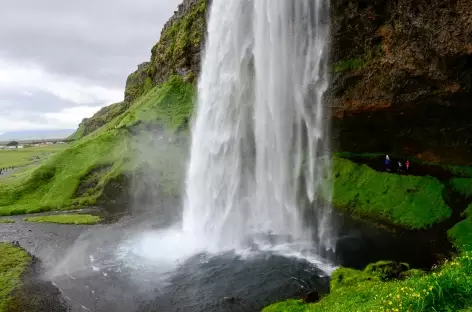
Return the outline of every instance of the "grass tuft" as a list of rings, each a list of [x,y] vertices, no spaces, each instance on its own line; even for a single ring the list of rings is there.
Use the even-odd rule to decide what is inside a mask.
[[[101,218],[97,216],[90,215],[84,214],[66,214],[62,215],[52,215],[48,216],[28,217],[23,220],[30,222],[47,223],[70,224],[83,225],[87,225],[96,224],[100,222]]]
[[[10,308],[8,308],[12,298],[10,297],[11,293],[21,285],[20,277],[24,272],[28,264],[31,260],[30,256],[25,251],[10,244],[0,243],[0,312],[8,312]]]
[[[15,221],[10,219],[0,219],[0,224],[3,223],[15,223]]]

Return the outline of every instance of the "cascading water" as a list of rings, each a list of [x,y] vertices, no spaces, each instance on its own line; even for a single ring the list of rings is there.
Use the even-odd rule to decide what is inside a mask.
[[[313,237],[326,246],[330,237],[327,217],[330,210],[320,205],[316,206],[316,224],[305,224],[304,219],[305,207],[314,202],[322,191],[325,200],[331,190],[325,179],[329,172],[328,119],[324,115],[323,95],[328,86],[327,59],[329,31],[328,0],[299,0],[295,1],[277,0],[213,0],[208,28],[208,37],[198,91],[198,103],[194,125],[186,188],[187,194],[183,219],[183,230],[204,243],[208,251],[244,248],[248,241],[261,234],[273,233],[295,243],[311,241]]]

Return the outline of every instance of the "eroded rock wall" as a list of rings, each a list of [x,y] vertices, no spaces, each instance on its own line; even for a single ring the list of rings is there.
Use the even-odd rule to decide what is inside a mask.
[[[357,152],[384,152],[415,156],[426,160],[467,164],[472,164],[472,109],[471,105],[472,79],[472,2],[468,0],[366,0],[362,1],[338,0],[333,3],[333,79],[329,97],[334,113],[335,142],[338,149]]]

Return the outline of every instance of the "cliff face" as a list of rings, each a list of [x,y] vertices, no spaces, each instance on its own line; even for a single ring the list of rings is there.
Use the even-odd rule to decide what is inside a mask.
[[[116,117],[124,113],[135,101],[148,92],[154,87],[168,81],[171,76],[179,76],[188,82],[194,83],[199,74],[200,68],[201,51],[203,51],[206,32],[206,23],[207,9],[211,0],[184,0],[178,7],[178,9],[166,24],[162,30],[160,39],[156,45],[152,48],[150,61],[139,64],[137,70],[128,76],[125,88],[124,101],[105,107],[90,118],[84,119],[75,133],[68,139],[77,140],[95,131]]]
[[[327,96],[333,115],[334,149],[361,153],[382,152],[421,158],[426,160],[464,164],[472,164],[472,116],[469,102],[472,90],[472,7],[469,0],[332,0],[332,84]],[[125,94],[125,102],[128,106],[153,87],[166,81],[173,75],[182,76],[186,81],[195,82],[198,76],[206,32],[206,17],[210,0],[184,0],[162,31],[160,40],[152,49],[151,61],[139,66],[137,71],[128,77]]]
[[[359,152],[385,152],[415,156],[428,160],[471,164],[472,160],[472,117],[470,103],[472,88],[472,7],[469,0],[367,0],[363,1],[337,0],[333,6],[333,81],[329,96],[335,115],[334,124],[338,149]]]
[[[185,0],[179,6],[173,17],[167,22],[162,31],[160,41],[152,48],[151,65],[149,75],[155,84],[158,84],[166,81],[170,75],[177,74],[192,82],[199,76],[201,53],[204,47],[204,41],[206,33],[206,19],[209,0]]]

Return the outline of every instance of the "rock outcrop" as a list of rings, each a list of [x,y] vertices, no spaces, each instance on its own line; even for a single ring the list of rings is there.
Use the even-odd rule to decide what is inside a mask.
[[[124,101],[104,108],[91,117],[83,120],[78,129],[69,139],[77,140],[95,131],[115,117],[122,114],[140,97],[157,85],[164,83],[172,76],[178,75],[188,82],[195,83],[200,71],[200,61],[205,42],[207,9],[211,0],[185,0],[178,7],[178,9],[163,28],[160,39],[156,45],[152,48],[150,61],[139,64],[137,70],[129,75],[126,82]]]
[[[148,71],[150,67],[150,62],[145,62],[137,66],[137,70],[128,76],[126,81],[125,92],[125,96],[124,98],[125,102],[131,103],[152,88],[152,81],[150,77],[148,77]]]
[[[206,33],[206,23],[207,11],[209,0],[185,0],[179,6],[173,17],[167,22],[162,31],[159,42],[152,48],[151,67],[148,74],[156,85],[165,81],[172,75],[176,74],[182,76],[188,81],[195,81],[198,76],[200,69],[200,60],[204,45]]]

